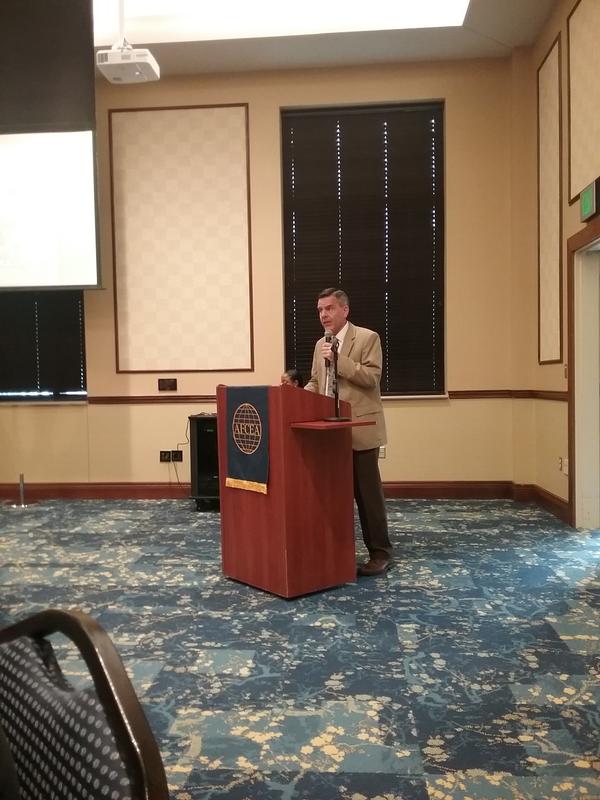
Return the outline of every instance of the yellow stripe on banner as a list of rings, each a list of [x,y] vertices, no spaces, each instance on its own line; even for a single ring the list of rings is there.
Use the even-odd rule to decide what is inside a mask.
[[[267,494],[267,484],[228,477],[226,479],[226,486],[232,488],[237,488],[260,493]]]

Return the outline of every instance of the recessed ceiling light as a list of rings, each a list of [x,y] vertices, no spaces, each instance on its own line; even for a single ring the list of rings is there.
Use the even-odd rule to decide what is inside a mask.
[[[226,39],[274,37],[326,33],[392,30],[440,27],[462,26],[470,0],[372,0],[368,2],[352,0],[304,0],[299,4],[275,4],[261,0],[251,3],[244,0],[207,4],[192,0],[126,0],[124,8],[125,28],[128,40],[134,42],[151,42],[202,41]],[[105,45],[115,40],[119,20],[118,0],[94,0],[95,45]]]

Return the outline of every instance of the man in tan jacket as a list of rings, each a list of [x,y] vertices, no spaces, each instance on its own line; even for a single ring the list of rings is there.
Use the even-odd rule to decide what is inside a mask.
[[[310,379],[304,389],[328,395],[328,364],[332,362],[337,347],[338,398],[350,402],[353,420],[374,420],[375,424],[352,428],[354,495],[357,504],[364,542],[369,554],[369,560],[357,567],[358,576],[372,576],[384,574],[390,566],[392,549],[388,534],[387,517],[378,463],[379,446],[386,443],[386,432],[380,390],[382,367],[382,351],[379,335],[369,329],[358,327],[348,321],[349,303],[347,294],[342,289],[328,288],[319,293],[317,307],[320,321],[327,334],[316,343]]]

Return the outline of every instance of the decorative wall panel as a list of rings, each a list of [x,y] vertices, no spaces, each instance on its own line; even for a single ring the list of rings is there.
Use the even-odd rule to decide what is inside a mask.
[[[600,0],[580,0],[573,10],[568,20],[569,70],[569,98],[570,184],[569,191],[571,200],[575,199],[583,188],[600,176],[600,115],[598,111],[600,104]]]
[[[561,209],[561,154],[560,39],[557,39],[538,71],[538,226],[539,354],[539,363],[552,363],[562,360],[562,278],[561,235],[562,218]]]
[[[115,291],[118,371],[126,372],[247,370],[252,368],[252,333],[251,329],[247,105],[110,111],[113,206]]]

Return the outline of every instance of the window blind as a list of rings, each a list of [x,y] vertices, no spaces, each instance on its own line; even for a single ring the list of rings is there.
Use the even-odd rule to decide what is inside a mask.
[[[70,291],[36,292],[32,291],[0,293],[0,399],[26,400],[31,399],[85,399],[86,391],[83,292]]]
[[[322,334],[316,311],[317,295],[324,287],[335,286],[345,289],[350,297],[350,318],[355,324],[376,330],[380,334],[384,356],[381,394],[427,395],[444,393],[444,233],[443,102],[376,106],[282,111],[282,145],[286,367],[296,367],[308,376],[315,342]]]

